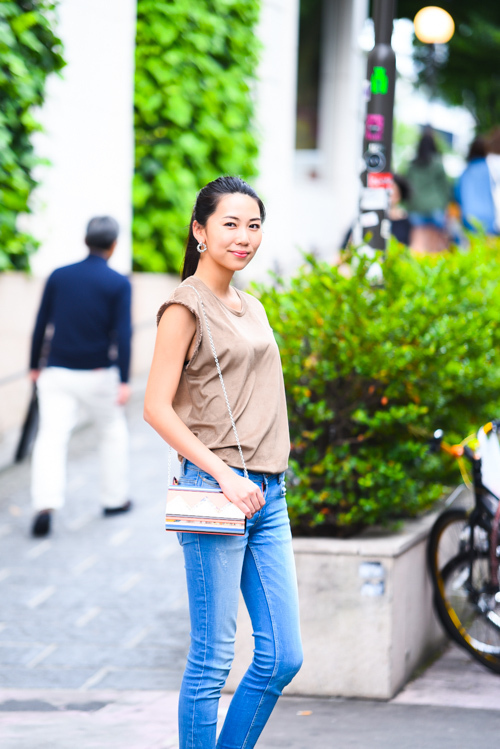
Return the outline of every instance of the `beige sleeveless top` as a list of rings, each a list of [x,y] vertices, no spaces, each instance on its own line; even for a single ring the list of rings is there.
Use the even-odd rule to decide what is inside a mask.
[[[241,301],[241,311],[235,311],[226,305],[198,278],[191,276],[180,285],[160,308],[157,318],[158,324],[166,308],[173,304],[182,304],[196,317],[197,336],[192,358],[185,364],[173,405],[175,411],[194,434],[229,466],[241,468],[241,460],[215,364],[198,296],[190,286],[196,287],[202,297],[246,464],[249,471],[279,474],[287,468],[290,445],[284,385],[279,351],[262,304],[249,294],[236,290]]]

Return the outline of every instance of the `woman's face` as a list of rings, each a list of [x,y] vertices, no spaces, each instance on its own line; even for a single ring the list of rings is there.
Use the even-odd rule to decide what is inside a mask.
[[[224,196],[219,202],[216,210],[209,218],[204,228],[195,221],[192,229],[197,240],[204,242],[207,246],[207,251],[201,254],[200,261],[205,262],[205,258],[210,260],[228,270],[235,271],[244,269],[254,256],[262,241],[262,230],[259,206],[255,198],[239,193]]]

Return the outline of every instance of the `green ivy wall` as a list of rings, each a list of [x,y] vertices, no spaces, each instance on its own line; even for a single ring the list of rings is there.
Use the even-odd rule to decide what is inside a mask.
[[[34,155],[31,140],[32,133],[40,128],[33,114],[33,107],[43,104],[46,78],[49,74],[62,68],[64,63],[61,53],[62,44],[53,32],[55,3],[42,0],[18,0],[14,3],[1,0],[0,5],[0,270],[13,269],[26,270],[29,266],[29,255],[36,249],[37,243],[33,238],[17,230],[17,216],[29,212],[29,198],[36,184],[33,174],[33,169],[37,162]]]
[[[195,195],[204,184],[222,174],[238,174],[248,179],[256,174],[257,140],[253,124],[254,110],[252,91],[257,69],[259,45],[254,33],[259,15],[260,0],[138,0],[135,89],[135,173],[133,194],[134,216],[133,227],[134,269],[153,272],[178,272],[181,265],[184,245]]]

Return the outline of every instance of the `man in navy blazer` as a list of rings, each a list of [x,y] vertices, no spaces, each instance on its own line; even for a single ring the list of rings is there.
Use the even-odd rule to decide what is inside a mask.
[[[54,270],[47,281],[38,313],[32,340],[30,367],[32,380],[37,383],[40,417],[39,429],[33,452],[31,492],[35,516],[32,529],[33,536],[46,536],[50,531],[53,511],[62,507],[64,503],[66,460],[68,441],[82,407],[97,425],[100,433],[101,487],[101,501],[105,515],[114,515],[131,509],[128,493],[128,432],[123,408],[130,395],[129,382],[131,328],[131,286],[128,279],[110,268],[107,263],[116,248],[119,226],[113,218],[105,216],[92,218],[87,227],[85,242],[90,250],[86,260]],[[41,372],[40,362],[47,337],[50,341],[46,367]]]

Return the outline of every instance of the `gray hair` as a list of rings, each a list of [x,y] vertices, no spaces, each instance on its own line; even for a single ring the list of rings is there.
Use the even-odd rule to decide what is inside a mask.
[[[85,240],[86,245],[92,250],[103,251],[108,250],[118,237],[119,231],[119,226],[117,221],[113,218],[109,216],[103,216],[101,217],[95,217],[90,220],[87,226]]]

